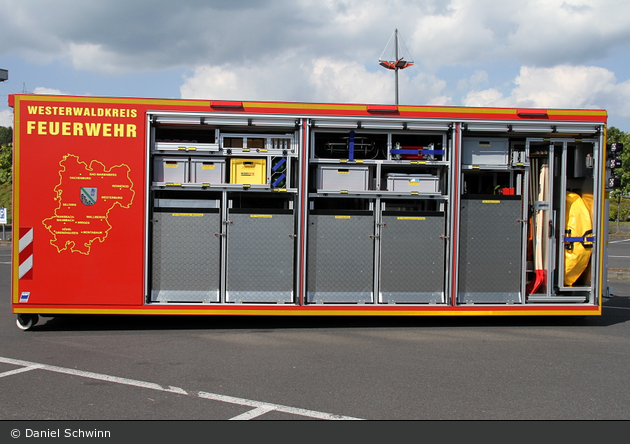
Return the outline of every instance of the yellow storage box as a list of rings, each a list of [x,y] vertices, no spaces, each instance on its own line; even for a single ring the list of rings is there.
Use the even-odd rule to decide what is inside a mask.
[[[230,184],[247,184],[252,185],[265,184],[267,183],[266,172],[266,159],[246,158],[235,158],[230,160]]]

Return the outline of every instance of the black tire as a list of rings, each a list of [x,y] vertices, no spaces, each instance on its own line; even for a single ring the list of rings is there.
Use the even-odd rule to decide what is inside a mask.
[[[36,314],[17,314],[16,324],[18,328],[25,331],[31,329],[38,321],[40,317]]]

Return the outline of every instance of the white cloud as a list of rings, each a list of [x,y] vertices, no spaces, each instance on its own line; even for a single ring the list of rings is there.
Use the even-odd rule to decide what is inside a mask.
[[[312,62],[312,69],[309,63],[305,72],[308,85],[315,97],[324,102],[349,102],[380,103],[393,101],[394,95],[392,86],[393,82],[387,80],[386,72],[368,72],[363,65],[354,62],[328,58],[320,58]]]
[[[262,66],[204,66],[196,69],[193,75],[187,78],[180,89],[182,98],[199,98],[245,100],[297,101],[368,103],[395,103],[395,83],[393,71],[382,69],[373,73],[357,62],[324,57],[296,64],[291,57],[279,57]],[[405,71],[399,71],[399,95],[401,104],[448,104],[452,100],[443,94],[446,83],[433,75],[420,73],[410,78]]]
[[[423,105],[452,105],[453,101],[452,97],[445,93],[446,85],[445,81],[432,74],[421,72],[413,77],[408,83],[405,78],[401,83],[400,92],[400,104]]]
[[[301,71],[299,66],[292,66],[288,63],[279,60],[277,64],[273,63],[260,66],[255,65],[241,66],[228,65],[224,66],[203,66],[196,68],[192,76],[185,79],[184,83],[180,88],[182,98],[230,99],[235,100],[290,100],[295,97],[295,92],[301,81]]]
[[[502,107],[513,106],[517,105],[508,98],[506,99],[501,92],[494,88],[490,88],[482,91],[471,91],[464,97],[463,102],[464,106],[480,107],[495,106]]]
[[[334,0],[214,1],[182,0],[176,3],[163,0],[124,2],[86,2],[82,0],[60,0],[53,3],[30,0],[0,0],[0,8],[7,13],[0,16],[0,54],[17,53],[47,62],[69,60],[76,69],[108,74],[185,66],[192,69],[209,64],[222,66],[226,60],[259,65],[281,53],[292,53],[299,61],[326,58],[351,60],[367,65],[379,56],[394,28],[398,28],[416,62],[430,68],[479,63],[493,58],[522,59],[521,63],[531,66],[551,66],[563,63],[585,63],[602,57],[613,48],[630,44],[630,30],[626,19],[630,14],[630,2],[615,0],[525,0],[514,2],[494,0]]]
[[[574,66],[562,65],[551,68],[542,68],[522,67],[519,74],[514,80],[515,87],[506,96],[495,88],[477,91],[470,91],[463,100],[463,104],[468,106],[529,107],[552,108],[603,108],[614,114],[624,117],[630,117],[630,81],[618,83],[614,73],[604,68],[593,66]]]
[[[457,86],[457,90],[468,90],[471,88],[479,87],[489,82],[489,78],[488,73],[484,70],[476,70],[467,78],[465,78],[458,81]]]
[[[359,63],[331,59],[325,57],[297,64],[290,58],[279,57],[262,66],[204,66],[196,69],[192,77],[186,78],[180,90],[183,98],[203,98],[249,100],[271,100],[302,101],[313,100],[325,102],[383,102],[390,91],[385,72],[370,73]],[[393,82],[390,97],[393,97]]]
[[[9,127],[13,127],[13,112],[10,110],[3,110],[1,111],[0,112],[0,126]]]
[[[70,42],[68,45],[68,56],[72,64],[75,69],[111,74],[120,73],[127,70],[121,63],[122,54],[117,54],[113,52],[104,50],[103,45],[99,44],[86,43],[80,44]]]
[[[606,57],[611,49],[621,46],[627,47],[630,42],[630,29],[627,25],[627,18],[630,14],[630,2],[610,0],[532,0],[524,4],[517,2],[508,2],[514,5],[519,16],[518,26],[508,37],[506,49],[516,54],[523,63],[541,66],[552,66],[565,63],[572,64],[584,63],[585,60],[597,60]]]
[[[73,94],[85,94],[84,87],[100,95],[148,95],[159,98],[179,82],[172,79],[181,72],[193,73],[181,80],[180,96],[223,99],[392,103],[394,99],[394,73],[378,67],[378,59],[394,29],[398,29],[416,66],[400,72],[400,102],[412,104],[514,104],[555,103],[560,105],[605,107],[628,116],[625,104],[627,85],[627,54],[630,47],[630,2],[619,0],[421,0],[226,0],[200,1],[136,0],[132,2],[87,2],[83,0],[59,0],[50,3],[37,0],[0,0],[0,56],[25,58],[47,68],[28,70],[33,77],[62,72],[73,75],[50,80],[28,79],[30,84],[45,84]],[[139,79],[142,72],[148,74],[142,88],[134,88],[130,79]],[[455,96],[471,90],[464,99]],[[159,80],[169,79],[167,88]]]
[[[33,90],[33,94],[50,95],[63,95],[64,93],[57,89],[48,88],[44,87],[37,87]]]
[[[630,45],[630,29],[627,25],[627,18],[630,14],[630,3],[613,0],[529,0],[509,2],[492,0],[452,0],[446,9],[437,13],[421,14],[417,16],[409,46],[417,60],[421,60],[428,68],[466,64],[479,64],[493,59],[516,60],[531,66],[552,66],[565,63],[574,64],[603,59],[613,50]]]

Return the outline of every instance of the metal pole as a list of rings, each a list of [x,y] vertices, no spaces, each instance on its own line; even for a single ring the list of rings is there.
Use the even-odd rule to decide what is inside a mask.
[[[398,72],[399,68],[397,67],[398,57],[398,32],[396,27],[395,32],[395,85],[395,104],[398,105],[399,103],[399,95],[398,76]]]

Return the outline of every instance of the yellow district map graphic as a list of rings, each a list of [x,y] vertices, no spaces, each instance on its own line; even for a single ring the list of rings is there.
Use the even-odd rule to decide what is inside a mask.
[[[81,161],[78,156],[67,154],[59,163],[61,168],[59,172],[60,182],[54,189],[58,205],[52,217],[43,220],[44,227],[52,234],[53,238],[50,242],[60,252],[68,249],[72,252],[88,255],[94,241],[104,242],[111,227],[108,218],[111,210],[116,211],[120,208],[126,209],[131,206],[135,194],[133,183],[129,177],[130,169],[126,164],[117,165],[107,169],[103,163],[93,160],[89,164]]]

